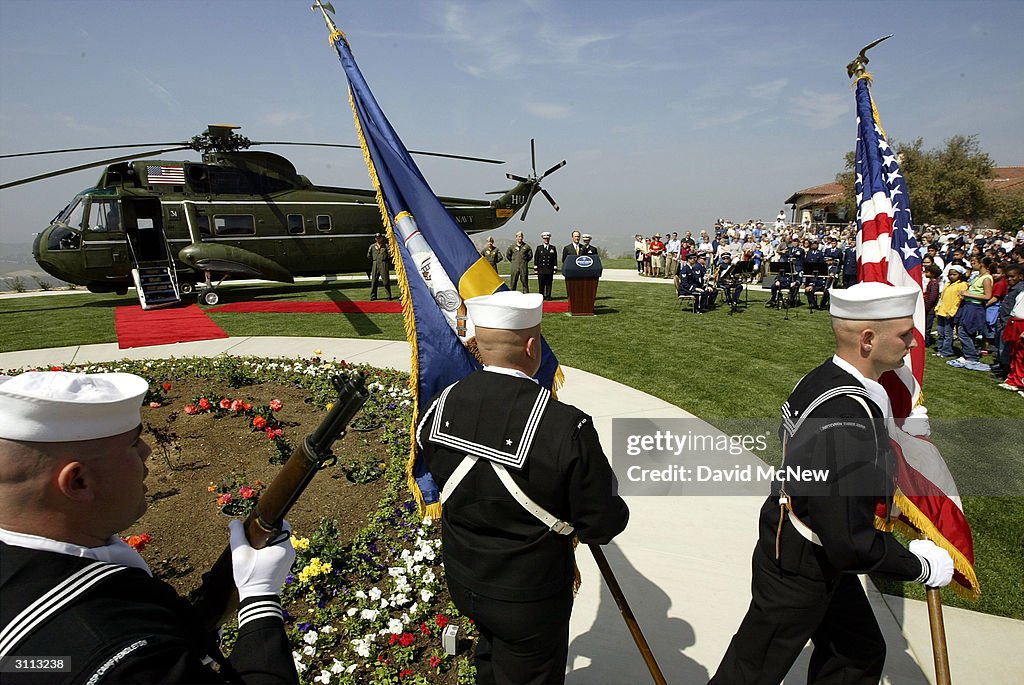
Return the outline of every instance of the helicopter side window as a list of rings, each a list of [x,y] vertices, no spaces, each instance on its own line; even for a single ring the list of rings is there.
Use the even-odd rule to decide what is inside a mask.
[[[317,230],[321,232],[330,232],[332,229],[332,217],[329,215],[317,215],[316,220]]]
[[[216,234],[220,236],[255,235],[254,217],[251,215],[222,215],[214,217],[214,223]]]
[[[118,206],[116,200],[92,200],[89,216],[88,230],[96,232],[113,232],[120,231],[120,215]]]
[[[287,217],[287,227],[288,233],[297,235],[305,233],[304,220],[303,214],[289,214]]]
[[[196,221],[197,227],[200,237],[211,237],[212,233],[210,229],[210,221],[208,216],[200,214],[196,216]]]

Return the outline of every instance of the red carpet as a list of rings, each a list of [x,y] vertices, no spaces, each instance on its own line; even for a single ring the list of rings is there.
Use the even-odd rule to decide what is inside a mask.
[[[232,303],[211,308],[206,311],[222,313],[246,313],[251,312],[274,313],[402,313],[401,303],[397,301],[383,301],[363,302],[349,301],[335,302],[331,301],[317,302],[280,302],[260,301]],[[547,313],[563,313],[568,311],[568,301],[544,302],[543,310]]]
[[[115,307],[115,324],[119,348],[139,347],[228,337],[227,333],[212,321],[196,304],[181,308],[159,309],[144,311],[139,305]]]

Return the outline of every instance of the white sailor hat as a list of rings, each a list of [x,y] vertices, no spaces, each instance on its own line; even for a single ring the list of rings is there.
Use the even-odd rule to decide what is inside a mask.
[[[585,233],[581,236],[583,240],[589,240],[593,237],[589,234]]]
[[[905,286],[895,286],[878,282],[864,282],[845,289],[830,289],[830,313],[833,317],[861,321],[867,321],[891,319],[913,316],[919,299],[922,295],[920,288]]]
[[[474,325],[478,327],[511,330],[518,330],[531,328],[540,324],[542,318],[543,296],[539,293],[526,294],[518,291],[500,291],[490,295],[476,297],[465,300],[469,315]]]
[[[140,407],[149,385],[142,377],[125,373],[84,374],[58,371],[27,372],[6,380],[0,377],[0,438],[33,442],[66,442],[88,440],[119,435],[135,428],[141,424]]]
[[[552,234],[549,232],[542,232],[541,235],[542,238],[550,238]]]

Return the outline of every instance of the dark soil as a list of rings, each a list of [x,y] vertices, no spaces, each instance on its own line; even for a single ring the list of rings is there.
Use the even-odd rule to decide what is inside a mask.
[[[218,484],[233,471],[244,471],[250,483],[258,479],[268,485],[282,467],[269,462],[277,454],[264,432],[251,430],[246,416],[229,413],[186,415],[182,408],[201,393],[241,399],[258,407],[278,398],[284,405],[275,415],[291,443],[297,446],[325,415],[325,409],[308,404],[303,390],[284,385],[262,384],[238,388],[206,381],[184,380],[174,384],[165,395],[166,400],[160,408],[142,407],[146,439],[153,448],[147,481],[149,509],[123,536],[147,533],[153,538],[141,553],[156,575],[171,583],[183,595],[194,589],[228,543],[228,517],[217,510],[216,495],[208,490],[211,483]],[[323,517],[336,520],[343,539],[349,538],[366,524],[367,515],[375,508],[383,490],[382,481],[366,484],[352,484],[340,466],[331,466],[318,473],[287,517],[297,535],[308,536]],[[341,462],[355,457],[385,459],[384,446],[370,434],[351,431],[333,446]]]

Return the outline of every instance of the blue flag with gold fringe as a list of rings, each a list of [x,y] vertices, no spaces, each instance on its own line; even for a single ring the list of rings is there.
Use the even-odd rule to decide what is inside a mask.
[[[431,189],[377,103],[359,69],[345,37],[324,14],[331,32],[331,39],[349,81],[349,96],[361,145],[375,189],[392,254],[401,257],[394,260],[401,289],[405,326],[412,353],[411,383],[415,405],[411,432],[413,436],[420,412],[443,389],[481,367],[466,345],[475,332],[463,300],[508,288],[489,263],[481,257],[469,236],[459,227]],[[413,438],[408,468],[409,483],[422,513],[439,516],[439,490],[418,454]],[[543,386],[554,389],[556,376],[561,376],[557,360],[545,342],[541,368],[536,377]]]

